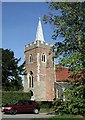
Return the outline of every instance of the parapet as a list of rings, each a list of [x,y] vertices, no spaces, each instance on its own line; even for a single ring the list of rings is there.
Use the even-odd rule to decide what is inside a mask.
[[[46,48],[50,49],[53,45],[45,42],[43,41],[38,41],[40,40],[33,42],[30,44],[25,45],[24,50],[24,52],[28,51],[35,48]]]

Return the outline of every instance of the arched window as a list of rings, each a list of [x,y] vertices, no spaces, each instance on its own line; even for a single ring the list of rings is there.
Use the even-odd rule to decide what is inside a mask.
[[[46,55],[43,53],[41,58],[42,62],[46,62]]]
[[[31,53],[29,57],[29,62],[33,62],[33,55]]]
[[[34,87],[33,80],[33,73],[34,72],[30,71],[29,78],[29,88],[33,88]]]

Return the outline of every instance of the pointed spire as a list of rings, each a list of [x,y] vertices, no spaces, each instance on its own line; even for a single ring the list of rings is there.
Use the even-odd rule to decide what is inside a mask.
[[[44,38],[42,27],[40,17],[39,18],[38,27],[37,28],[36,37],[35,41],[43,41],[41,42],[45,41]]]

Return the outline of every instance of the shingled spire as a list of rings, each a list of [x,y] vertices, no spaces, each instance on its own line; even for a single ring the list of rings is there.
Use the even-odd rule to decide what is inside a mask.
[[[44,42],[45,41],[44,38],[42,27],[40,18],[39,17],[38,27],[37,28],[36,37],[35,41],[39,41]]]

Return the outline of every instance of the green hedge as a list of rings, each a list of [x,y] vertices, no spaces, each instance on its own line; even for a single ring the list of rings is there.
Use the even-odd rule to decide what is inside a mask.
[[[3,91],[2,94],[2,105],[9,104],[10,104],[10,105],[15,103],[19,100],[24,99],[30,99],[31,97],[30,93],[25,93],[21,91]]]
[[[25,93],[21,91],[3,91],[2,94],[2,105],[9,104],[11,105],[15,103],[19,100],[24,99],[30,99],[31,97],[30,93]],[[36,101],[40,104],[41,108],[52,108],[53,106],[53,102],[51,101]]]

